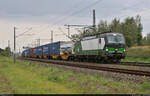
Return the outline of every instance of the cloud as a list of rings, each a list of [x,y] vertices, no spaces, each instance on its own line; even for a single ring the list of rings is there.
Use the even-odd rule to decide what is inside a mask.
[[[6,43],[0,43],[0,47],[5,48],[7,45],[7,41],[11,39],[11,48],[13,48],[13,28],[14,26],[18,27],[17,34],[19,34],[31,27],[33,28],[29,33],[37,34],[33,36],[27,36],[19,37],[17,42],[18,46],[22,47],[23,45],[27,45],[30,43],[35,43],[35,39],[40,38],[42,39],[47,38],[45,39],[50,38],[50,30],[55,30],[53,31],[57,34],[62,33],[59,29],[59,27],[61,27],[63,31],[67,33],[67,31],[63,25],[66,24],[92,24],[92,10],[96,8],[96,16],[97,22],[98,24],[99,20],[104,19],[110,22],[114,17],[118,17],[125,16],[121,18],[123,19],[128,16],[134,16],[138,14],[141,14],[142,18],[142,22],[144,26],[144,36],[149,30],[150,20],[149,16],[150,16],[149,8],[150,1],[148,0],[103,0],[96,5],[89,8],[87,8],[80,12],[77,12],[77,14],[71,15],[69,15],[73,13],[84,8],[92,3],[98,1],[96,0],[0,0],[0,23],[1,29],[0,34],[4,34],[0,36],[0,40]],[[61,35],[63,36],[57,36],[53,39],[55,40],[70,40],[65,37],[65,36]],[[76,34],[76,31],[72,28],[71,32]],[[43,41],[43,45],[44,43],[46,41]],[[138,3],[141,2],[143,3]],[[55,22],[58,21],[57,23]]]

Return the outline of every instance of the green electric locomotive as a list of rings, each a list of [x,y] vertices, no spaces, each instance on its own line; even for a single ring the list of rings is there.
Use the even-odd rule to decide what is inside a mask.
[[[125,58],[126,55],[125,40],[124,36],[120,33],[108,32],[103,32],[105,33],[94,34],[96,35],[86,36],[81,39],[82,40],[77,41],[74,45],[74,55],[75,59],[82,60],[91,60],[98,61],[103,62],[101,61],[108,62],[118,62],[122,59]]]

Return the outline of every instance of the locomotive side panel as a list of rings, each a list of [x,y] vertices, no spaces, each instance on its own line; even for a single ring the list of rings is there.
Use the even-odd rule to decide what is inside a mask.
[[[83,51],[88,50],[95,50],[99,49],[99,39],[97,38],[98,39],[93,39],[81,41],[82,49]]]

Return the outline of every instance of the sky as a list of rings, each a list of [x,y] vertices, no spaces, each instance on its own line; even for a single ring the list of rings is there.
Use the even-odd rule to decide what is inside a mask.
[[[50,42],[51,36],[51,32],[53,29],[54,35],[54,42],[59,41],[68,41],[69,39],[63,34],[67,34],[67,30],[65,24],[78,24],[91,25],[92,23],[92,10],[95,9],[96,11],[96,24],[98,24],[100,20],[106,20],[110,23],[112,19],[116,17],[121,20],[123,21],[126,17],[130,16],[134,16],[134,17],[139,14],[141,17],[142,22],[143,26],[143,31],[142,33],[144,37],[147,33],[150,33],[150,26],[149,28],[150,22],[150,0],[0,0],[0,48],[4,48],[8,46],[8,40],[10,40],[10,46],[13,51],[13,49],[14,44],[13,40],[14,32],[14,27],[16,27],[16,37],[17,51],[21,50],[22,51],[23,50],[23,46],[33,46],[37,43],[37,39],[40,39],[40,44],[45,44]],[[75,34],[79,33],[76,28],[72,27],[71,28],[70,34]],[[26,34],[21,34],[24,33]]]

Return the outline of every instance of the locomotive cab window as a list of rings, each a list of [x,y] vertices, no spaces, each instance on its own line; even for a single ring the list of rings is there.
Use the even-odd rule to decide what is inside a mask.
[[[118,35],[114,34],[116,35],[112,34],[114,35],[108,35],[107,37],[108,43],[123,43],[124,45],[125,42],[124,37],[122,35]]]

